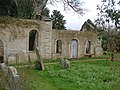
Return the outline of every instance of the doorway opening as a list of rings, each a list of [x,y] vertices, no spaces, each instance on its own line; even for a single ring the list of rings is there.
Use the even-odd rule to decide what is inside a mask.
[[[74,38],[71,42],[71,58],[78,58],[78,41],[75,39]]]

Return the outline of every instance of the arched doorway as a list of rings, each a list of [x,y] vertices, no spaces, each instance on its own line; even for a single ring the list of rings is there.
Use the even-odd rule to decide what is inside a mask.
[[[90,54],[91,52],[91,42],[89,41],[87,41],[86,46],[86,54]]]
[[[74,38],[71,42],[71,58],[78,58],[78,41],[75,39]]]
[[[39,34],[37,30],[31,30],[29,33],[29,51],[35,51],[36,47],[38,47],[38,42]]]
[[[0,39],[0,63],[3,63],[4,61],[4,44]]]

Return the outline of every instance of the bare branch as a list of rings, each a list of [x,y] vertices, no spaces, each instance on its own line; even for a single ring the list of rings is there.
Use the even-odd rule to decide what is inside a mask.
[[[85,2],[80,2],[80,0],[49,0],[48,3],[48,4],[57,5],[59,3],[63,5],[65,11],[71,11],[72,10],[77,13],[81,15],[83,15],[85,11],[88,11],[82,7],[84,3]]]
[[[82,15],[85,13],[83,12],[87,10],[85,9],[81,6],[85,3],[83,2],[78,1],[80,0],[33,0],[34,2],[34,16],[39,15],[41,15],[41,13],[43,9],[46,5],[46,4],[57,5],[58,3],[63,5],[64,6],[64,10],[67,11],[72,11],[72,10],[77,13],[81,15]]]

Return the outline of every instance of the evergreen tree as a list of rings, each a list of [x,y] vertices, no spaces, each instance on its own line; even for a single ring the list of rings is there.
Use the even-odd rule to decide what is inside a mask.
[[[33,8],[34,10],[33,4],[33,0],[17,0],[17,8],[18,16],[17,14],[18,18],[31,19],[33,16]]]
[[[42,11],[41,15],[48,17],[50,17],[49,12],[50,14],[50,11],[46,6]]]
[[[53,29],[57,29],[61,30],[62,29],[66,29],[65,24],[66,24],[66,20],[64,20],[64,16],[59,12],[61,11],[54,10],[52,16],[51,14],[51,18],[53,22],[52,27]]]
[[[0,3],[0,16],[17,16],[17,8],[15,0],[1,0]]]

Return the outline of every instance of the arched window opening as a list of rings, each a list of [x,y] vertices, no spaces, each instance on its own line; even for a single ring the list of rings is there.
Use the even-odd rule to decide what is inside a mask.
[[[38,38],[39,34],[37,30],[31,30],[29,33],[29,51],[35,51],[36,47],[38,47]]]
[[[86,53],[89,54],[91,53],[91,42],[89,40],[86,44]]]
[[[4,61],[4,44],[0,39],[0,63],[3,63]]]
[[[57,40],[56,45],[56,53],[62,54],[62,41],[61,40]]]
[[[75,39],[74,38],[71,42],[71,58],[78,58],[78,41]]]

